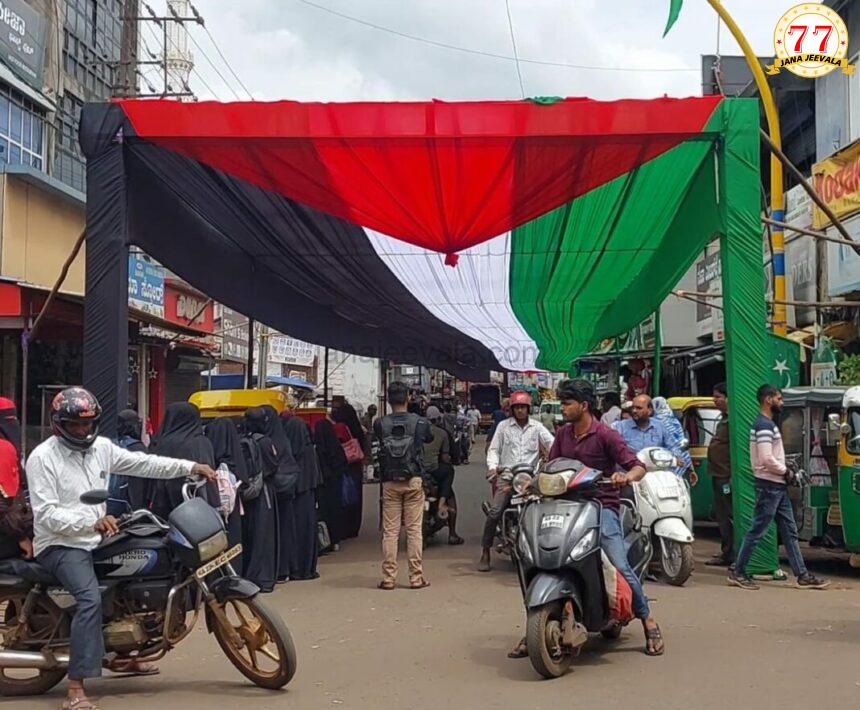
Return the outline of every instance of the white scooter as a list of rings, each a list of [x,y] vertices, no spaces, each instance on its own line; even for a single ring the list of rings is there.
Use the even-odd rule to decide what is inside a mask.
[[[664,579],[670,584],[682,587],[693,571],[694,563],[692,544],[694,540],[693,531],[693,518],[690,493],[685,481],[672,470],[676,464],[675,456],[665,448],[649,447],[638,453],[638,458],[647,470],[647,475],[640,481],[633,484],[637,508],[642,520],[642,524],[650,533],[652,546],[659,561]]]

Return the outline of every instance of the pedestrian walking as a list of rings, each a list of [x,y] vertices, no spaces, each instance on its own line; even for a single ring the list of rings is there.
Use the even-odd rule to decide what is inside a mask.
[[[787,488],[785,454],[780,430],[774,421],[782,409],[782,393],[777,387],[766,384],[758,388],[757,396],[761,411],[753,424],[750,434],[750,459],[755,478],[756,500],[752,523],[739,549],[735,566],[728,578],[728,584],[752,591],[760,588],[746,572],[747,565],[756,546],[766,532],[771,523],[775,520],[793,572],[799,588],[822,589],[829,586],[829,582],[817,578],[807,570],[799,545],[797,529],[793,510]]]
[[[423,544],[422,525],[424,505],[423,477],[424,472],[423,445],[432,442],[433,436],[428,420],[407,411],[408,389],[404,383],[396,381],[388,386],[388,400],[393,412],[374,423],[374,435],[380,443],[380,463],[382,483],[382,516],[383,520],[382,543],[383,558],[382,567],[382,580],[377,587],[383,590],[394,590],[397,572],[397,549],[401,523],[406,530],[410,585],[413,590],[430,586],[423,574],[422,549]]]
[[[721,539],[721,549],[719,554],[704,563],[708,566],[728,567],[734,562],[734,541],[732,515],[731,471],[729,437],[729,416],[726,383],[719,383],[713,387],[714,404],[721,414],[710,441],[707,454],[708,472],[711,477],[713,496],[713,508]]]
[[[291,444],[292,451],[299,469],[299,477],[293,502],[295,551],[292,557],[289,577],[291,581],[315,579],[319,577],[317,570],[318,549],[317,532],[316,493],[321,479],[315,451],[307,423],[296,415],[283,420],[284,431]]]
[[[363,483],[365,462],[369,460],[369,452],[367,439],[362,428],[355,410],[348,402],[332,410],[332,417],[335,423],[335,433],[342,445],[347,445],[353,438],[358,442],[364,455],[362,459],[353,461],[347,461],[346,474],[350,480],[348,485],[349,498],[344,497],[342,502],[344,507],[343,522],[343,535],[345,540],[359,536],[363,512]]]

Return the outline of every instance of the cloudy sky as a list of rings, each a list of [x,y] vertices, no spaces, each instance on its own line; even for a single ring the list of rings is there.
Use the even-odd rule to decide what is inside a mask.
[[[195,0],[214,39],[243,83],[257,100],[384,100],[518,98],[521,92],[513,53],[504,0],[234,0]],[[700,56],[717,50],[717,17],[704,0],[687,0],[678,23],[666,39],[661,39],[670,0],[508,0],[520,58],[603,69],[520,63],[525,95],[589,96],[603,98],[700,95]],[[196,65],[190,84],[199,97],[229,100],[247,96],[221,60],[206,34],[198,26],[191,30],[204,52],[193,47]],[[779,16],[792,5],[790,0],[724,0],[760,55],[773,55],[772,34]],[[409,39],[330,13],[326,9],[408,35],[504,57],[500,58],[448,49]],[[724,27],[719,42],[721,54],[741,53]],[[165,1],[150,1],[156,9]],[[224,82],[206,57],[228,81]]]

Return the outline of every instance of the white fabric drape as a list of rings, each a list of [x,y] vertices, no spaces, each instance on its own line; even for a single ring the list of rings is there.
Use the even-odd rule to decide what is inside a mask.
[[[429,310],[438,318],[487,346],[496,356],[501,365],[512,370],[534,370],[538,352],[535,341],[531,339],[515,316],[510,304],[509,291],[510,256],[510,232],[459,253],[459,264],[454,268],[445,266],[441,255],[366,229],[372,247],[398,280]]]

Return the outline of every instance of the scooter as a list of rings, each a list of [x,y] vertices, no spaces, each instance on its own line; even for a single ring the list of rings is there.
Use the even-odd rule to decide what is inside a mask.
[[[537,672],[547,679],[563,675],[588,639],[590,633],[601,633],[607,638],[618,638],[622,625],[612,621],[604,580],[601,547],[601,528],[602,504],[592,496],[599,486],[611,485],[601,472],[590,468],[575,460],[561,458],[548,462],[535,479],[525,472],[517,474],[512,482],[515,504],[520,506],[519,531],[514,551],[514,559],[527,613],[526,645],[531,663]],[[649,533],[643,529],[638,515],[629,501],[622,501],[620,515],[631,567],[641,579],[651,559],[652,550]]]
[[[638,458],[647,470],[647,475],[633,485],[638,512],[641,516],[643,527],[650,535],[652,547],[658,552],[658,560],[663,579],[673,586],[683,586],[692,573],[694,566],[693,549],[693,517],[690,493],[685,481],[672,470],[677,463],[673,453],[661,447],[649,447],[638,453]]]

